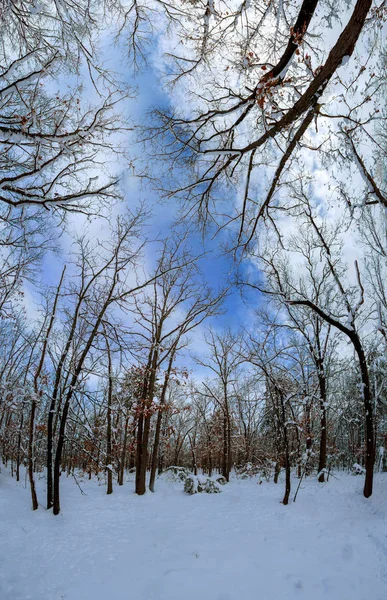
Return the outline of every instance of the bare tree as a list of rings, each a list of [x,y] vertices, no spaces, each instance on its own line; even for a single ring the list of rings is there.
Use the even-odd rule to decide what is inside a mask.
[[[202,280],[198,266],[199,256],[196,256],[187,248],[186,234],[164,241],[153,279],[152,293],[136,301],[137,319],[142,328],[138,333],[140,350],[145,348],[146,358],[142,396],[138,406],[136,472],[136,493],[143,495],[146,489],[146,471],[151,418],[155,410],[153,403],[159,370],[164,363],[167,364],[160,399],[159,416],[161,420],[161,413],[176,354],[185,344],[184,337],[201,324],[206,318],[217,313],[221,302],[225,295],[225,291],[213,292]],[[155,426],[157,434],[154,447],[151,487],[154,486],[161,421]]]
[[[320,305],[327,303],[332,290],[331,281],[331,273],[328,265],[321,270],[315,255],[315,239],[308,230],[294,240],[291,245],[304,260],[306,267],[304,276],[294,272],[287,257],[282,256],[280,244],[270,251],[267,247],[259,258],[266,277],[266,282],[264,287],[245,281],[245,285],[266,293],[271,299],[277,299],[279,308],[285,311],[284,320],[281,326],[296,334],[304,340],[308,354],[312,362],[318,382],[320,411],[321,415],[320,422],[321,427],[319,455],[318,480],[324,483],[327,464],[327,431],[328,381],[333,355],[337,346],[337,336],[332,335],[331,326],[317,315],[306,310],[288,303],[287,299],[300,289],[311,298],[315,304]],[[310,450],[311,439],[306,448]]]
[[[221,471],[228,482],[233,461],[232,452],[233,402],[233,387],[235,383],[240,376],[240,367],[243,362],[240,352],[240,347],[241,341],[239,336],[232,334],[230,330],[221,335],[215,333],[211,328],[208,333],[207,342],[209,353],[207,357],[203,358],[196,357],[198,364],[210,370],[213,379],[203,383],[205,392],[222,414],[223,443]]]
[[[282,277],[277,267],[273,271],[274,258],[271,262],[271,274],[275,281],[276,289],[273,293],[280,297],[282,302],[288,303],[292,307],[308,307],[324,322],[349,338],[358,359],[364,405],[366,449],[365,459],[366,475],[364,489],[365,498],[372,495],[373,469],[375,456],[374,441],[373,407],[366,353],[360,327],[357,323],[361,309],[365,301],[365,293],[357,260],[355,264],[356,286],[351,286],[345,279],[345,271],[340,254],[340,245],[337,228],[330,231],[327,225],[320,225],[310,206],[306,206],[304,228],[309,230],[309,235],[300,235],[293,245],[293,250],[303,248],[301,252],[306,260],[307,270],[314,285],[308,288],[302,278],[288,278],[284,282],[283,275],[290,271],[282,267]],[[321,338],[318,346],[316,338],[316,366],[320,364],[321,350]],[[324,390],[324,381],[319,381],[320,389]],[[316,289],[322,292],[316,295]],[[320,380],[322,374],[320,370],[319,374]],[[320,344],[320,355],[318,348]]]
[[[35,484],[33,474],[33,458],[34,440],[35,418],[37,406],[42,396],[43,391],[40,387],[40,380],[45,361],[49,340],[54,324],[59,297],[64,278],[66,266],[63,269],[50,312],[51,314],[47,315],[47,324],[44,323],[38,339],[42,338],[42,346],[39,361],[36,368],[33,379],[33,394],[31,402],[31,407],[29,427],[28,463],[28,469],[31,492],[33,510],[38,509],[38,502],[35,488]]]
[[[186,107],[171,114],[158,111],[160,133],[164,142],[162,152],[171,168],[185,168],[178,180],[184,182],[168,192],[182,195],[187,214],[197,212],[205,222],[211,216],[219,227],[238,221],[237,245],[247,246],[253,241],[260,221],[270,219],[275,210],[289,206],[276,192],[282,182],[294,180],[294,171],[300,172],[305,154],[303,148],[314,151],[317,159],[326,162],[330,151],[335,152],[335,161],[345,158],[347,167],[350,163],[342,149],[346,133],[353,147],[355,130],[372,129],[378,120],[377,99],[381,86],[372,84],[377,66],[371,57],[380,51],[379,24],[383,21],[382,8],[372,6],[372,0],[355,2],[347,22],[331,46],[327,46],[328,37],[314,29],[317,6],[323,13],[327,24],[337,20],[337,14],[330,3],[305,0],[295,7],[290,3],[243,2],[233,11],[224,2],[197,4],[188,18],[183,12],[175,28],[175,39],[184,41],[170,57],[170,63],[176,68],[171,79],[188,93],[189,87],[193,88],[191,113],[187,116]],[[365,63],[359,70],[341,75],[361,36],[363,40],[371,38]],[[325,109],[323,94],[335,86],[345,97],[345,105]],[[332,136],[337,142],[336,146],[328,149],[329,142],[322,136],[308,136],[312,126],[319,122],[324,127],[333,127]],[[226,195],[230,196],[232,206],[228,212],[216,210],[216,201]],[[351,98],[351,89],[359,80],[362,90]],[[365,105],[372,99],[376,108],[370,116]],[[268,184],[262,182],[263,174],[267,176]],[[375,185],[373,192],[380,199]],[[349,128],[345,124],[346,119],[350,120]],[[233,203],[236,191],[238,202]]]

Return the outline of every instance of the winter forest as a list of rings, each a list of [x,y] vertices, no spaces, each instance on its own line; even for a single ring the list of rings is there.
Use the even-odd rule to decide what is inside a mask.
[[[386,600],[387,594],[387,77],[386,0],[0,0],[0,600],[198,600]]]

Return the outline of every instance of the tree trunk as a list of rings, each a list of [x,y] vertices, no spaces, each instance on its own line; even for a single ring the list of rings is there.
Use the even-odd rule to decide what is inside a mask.
[[[28,472],[30,485],[32,505],[32,510],[37,510],[38,506],[38,502],[36,493],[34,477],[33,472],[33,462],[34,438],[35,422],[36,406],[36,402],[35,397],[32,401],[31,408],[29,428],[28,460]]]
[[[277,484],[281,468],[280,462],[281,461],[277,460],[275,465],[274,478],[274,483]]]
[[[166,394],[168,386],[170,374],[172,369],[173,361],[175,353],[173,351],[169,359],[168,368],[165,375],[162,391],[160,399],[160,404],[157,419],[154,442],[153,450],[151,467],[150,480],[149,487],[150,491],[154,492],[154,488],[156,475],[157,463],[159,447],[161,428],[163,415],[163,411],[165,403]]]
[[[149,487],[150,491],[154,492],[155,480],[156,476],[158,453],[162,420],[161,402],[160,404],[160,408],[158,413],[155,434],[153,449],[152,458],[151,470]]]
[[[136,462],[135,485],[135,489],[136,493],[139,493],[140,487],[140,471],[141,459],[142,445],[143,435],[144,407],[143,405],[145,401],[144,399],[139,400],[140,408],[140,413],[138,416],[137,425],[136,448]],[[146,492],[144,490],[142,493]]]
[[[155,342],[149,354],[147,370],[144,380],[144,392],[142,398],[137,441],[136,468],[136,494],[143,495],[146,491],[146,474],[149,436],[151,417],[151,409],[155,386],[158,355],[158,341],[161,330],[156,335]]]
[[[229,483],[230,474],[232,465],[232,460],[231,439],[231,421],[229,412],[227,409],[227,444],[228,448],[227,461],[227,476],[226,478]]]
[[[20,465],[21,445],[21,440],[24,417],[24,415],[22,411],[20,421],[18,437],[17,448],[17,454],[16,475],[16,479],[18,483],[20,479]]]
[[[46,463],[47,471],[47,509],[51,508],[53,504],[53,478],[52,474],[53,460],[53,429],[55,406],[55,400],[56,399],[52,398],[48,417],[47,426],[47,465]]]
[[[213,468],[213,464],[212,453],[210,445],[210,439],[209,441],[208,460],[208,473],[209,477],[212,477]]]
[[[326,395],[326,384],[325,375],[320,375],[319,378],[320,395],[321,427],[318,472],[319,472],[318,481],[322,484],[325,480],[325,472],[327,464],[327,430],[326,407],[327,396]]]
[[[118,485],[122,486],[123,485],[124,477],[125,466],[126,456],[126,450],[127,442],[128,430],[129,416],[126,416],[124,430],[124,438],[123,445],[121,453],[120,464],[118,481]]]
[[[142,443],[140,457],[140,463],[138,483],[138,487],[135,492],[139,495],[143,495],[146,491],[146,474],[147,468],[148,448],[151,416],[149,413],[144,420],[144,427],[142,439]],[[137,476],[137,469],[136,474]]]
[[[232,459],[231,454],[231,422],[228,403],[227,392],[226,386],[225,385],[224,394],[224,403],[225,401],[223,424],[223,446],[222,463],[221,470],[222,474],[226,479],[228,483],[231,469],[231,463]]]
[[[67,418],[70,402],[70,398],[66,398],[60,422],[59,431],[58,442],[55,456],[54,467],[53,492],[53,514],[58,515],[60,511],[60,472],[62,453],[64,442],[65,430]]]
[[[222,461],[222,465],[221,470],[222,474],[226,479],[228,482],[228,473],[227,469],[228,461],[228,446],[227,441],[228,443],[227,426],[227,420],[226,413],[223,418],[223,446]]]
[[[107,415],[107,449],[106,458],[107,480],[107,494],[109,495],[113,493],[113,484],[112,461],[112,418],[111,414],[112,398],[113,385],[112,374],[112,366],[110,348],[108,340],[106,339],[108,359],[108,392]]]
[[[188,436],[189,438],[191,450],[192,460],[192,470],[195,476],[197,475],[197,468],[196,449],[196,434],[195,432],[195,436],[193,441],[190,435]]]
[[[374,429],[373,422],[373,408],[371,396],[370,387],[368,368],[365,355],[362,346],[358,337],[356,336],[353,341],[359,360],[362,381],[365,417],[365,445],[366,449],[365,466],[366,472],[363,493],[366,498],[370,497],[372,495],[373,487],[373,473],[375,458]]]
[[[284,497],[282,502],[285,506],[288,504],[291,488],[291,471],[289,451],[289,446],[287,430],[284,399],[281,393],[280,395],[281,409],[282,415],[283,437],[284,446],[285,486],[285,492]]]

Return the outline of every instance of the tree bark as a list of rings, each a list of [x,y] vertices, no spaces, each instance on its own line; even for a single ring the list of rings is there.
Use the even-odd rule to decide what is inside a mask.
[[[20,479],[20,465],[21,445],[21,441],[22,433],[24,418],[23,412],[22,411],[20,422],[18,435],[17,450],[17,454],[16,475],[16,479],[18,483]]]
[[[154,492],[157,464],[158,455],[160,438],[161,428],[163,416],[163,411],[165,403],[166,394],[167,390],[174,357],[174,352],[170,357],[167,371],[165,375],[160,401],[159,411],[158,411],[153,450],[151,467],[150,480],[149,487],[150,491]]]
[[[38,502],[37,498],[34,478],[33,471],[33,461],[34,437],[35,421],[36,407],[37,405],[34,397],[32,400],[30,416],[29,429],[28,459],[28,472],[30,485],[32,506],[32,510],[37,510],[38,506]]]
[[[147,370],[144,380],[144,392],[141,404],[141,411],[139,421],[138,430],[136,462],[136,494],[143,495],[146,491],[146,474],[149,436],[151,417],[151,407],[153,400],[156,378],[158,355],[158,348],[159,338],[161,334],[161,327],[159,326],[155,336],[155,340],[149,355]]]
[[[108,392],[107,415],[107,448],[106,459],[107,481],[107,495],[113,494],[113,484],[112,461],[112,415],[111,417],[112,399],[113,384],[112,373],[112,365],[110,347],[108,341],[106,337],[107,352],[108,358]]]
[[[58,515],[60,511],[60,488],[59,490],[60,482],[60,474],[61,460],[65,437],[65,430],[68,413],[69,409],[70,401],[72,394],[69,393],[63,408],[63,410],[60,421],[58,440],[54,464],[53,493],[53,514]]]
[[[282,502],[285,506],[288,504],[291,488],[291,469],[289,451],[288,433],[287,432],[286,417],[284,399],[280,391],[281,412],[282,414],[283,436],[284,449],[285,483],[285,492],[284,497]]]
[[[326,381],[325,376],[320,369],[319,376],[320,400],[320,415],[321,413],[320,421],[321,427],[320,438],[319,457],[318,474],[319,472],[318,481],[322,484],[325,480],[325,472],[327,464],[327,430],[326,407],[327,396],[326,393]]]
[[[118,485],[122,486],[123,485],[124,477],[125,466],[126,456],[126,452],[127,440],[128,432],[129,416],[126,416],[125,420],[124,431],[124,438],[123,445],[121,453],[120,464],[118,481]]]
[[[364,351],[357,334],[353,338],[353,343],[359,359],[363,392],[365,416],[365,448],[366,450],[365,465],[366,472],[363,493],[366,498],[370,497],[372,495],[373,487],[373,473],[375,458],[374,429],[373,420],[373,407],[371,394],[368,367]]]
[[[277,484],[281,468],[280,462],[281,461],[277,460],[275,465],[274,478],[274,483]]]

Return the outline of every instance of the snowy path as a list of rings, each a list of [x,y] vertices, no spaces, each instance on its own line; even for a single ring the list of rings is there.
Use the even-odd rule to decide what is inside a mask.
[[[374,496],[368,501],[361,496],[362,479],[341,474],[322,487],[312,480],[306,482],[295,503],[285,507],[279,503],[283,490],[282,485],[267,484],[257,485],[255,481],[232,481],[220,495],[198,495],[191,497],[182,494],[180,485],[159,481],[157,492],[141,498],[134,496],[130,482],[109,497],[105,496],[105,489],[94,482],[81,483],[87,496],[82,496],[72,480],[63,478],[62,514],[56,519],[42,508],[35,514],[29,509],[29,491],[4,474],[0,474],[0,600],[348,600],[387,600],[387,476],[376,475]],[[44,499],[43,486],[39,483],[39,498]]]

